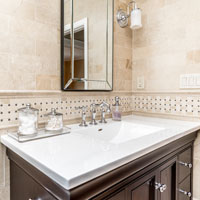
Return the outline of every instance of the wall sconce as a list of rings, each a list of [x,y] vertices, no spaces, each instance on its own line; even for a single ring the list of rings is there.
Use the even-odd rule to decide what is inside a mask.
[[[135,1],[131,1],[128,5],[127,10],[127,14],[123,9],[119,9],[117,13],[117,21],[120,27],[124,28],[128,26],[128,19],[130,16],[131,22],[130,28],[134,30],[134,29],[138,29],[142,27],[141,18],[141,9],[137,7],[137,5]],[[131,14],[130,15],[130,10],[131,4],[134,4],[134,8],[131,10]]]

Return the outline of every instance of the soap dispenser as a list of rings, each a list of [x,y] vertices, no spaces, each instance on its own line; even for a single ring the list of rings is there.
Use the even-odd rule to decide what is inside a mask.
[[[113,105],[112,114],[112,119],[115,121],[121,121],[121,113],[119,109],[120,103],[119,104],[120,99],[117,95],[115,98],[115,104]]]

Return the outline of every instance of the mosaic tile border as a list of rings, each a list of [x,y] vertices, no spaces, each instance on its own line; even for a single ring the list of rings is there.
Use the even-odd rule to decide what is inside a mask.
[[[25,106],[26,103],[31,103],[32,105],[40,110],[39,119],[40,124],[45,121],[44,114],[50,112],[51,108],[55,108],[64,115],[64,120],[71,120],[76,119],[81,117],[81,113],[74,108],[83,105],[88,106],[87,116],[90,116],[89,107],[91,103],[99,103],[105,101],[112,105],[114,102],[114,96],[120,96],[121,100],[122,107],[121,108],[122,112],[127,113],[133,112],[163,115],[171,115],[183,117],[187,117],[200,118],[200,94],[194,93],[159,93],[139,93],[123,92],[119,93],[115,92],[109,93],[79,93],[62,93],[58,92],[44,95],[43,93],[30,94],[24,93],[24,95],[16,94],[8,96],[0,95],[0,129],[8,127],[17,126],[18,124],[18,114],[16,110],[20,108]]]
[[[19,96],[15,98],[13,97],[6,98],[0,97],[0,128],[4,128],[12,126],[18,126],[18,114],[17,110],[22,107],[24,107],[27,103],[31,103],[33,107],[39,109],[39,124],[45,121],[44,114],[50,112],[51,108],[56,108],[58,112],[63,113],[64,120],[69,120],[76,119],[81,117],[81,111],[75,109],[75,107],[84,105],[88,107],[87,116],[91,115],[90,114],[89,107],[93,102],[98,104],[105,101],[111,105],[114,104],[114,99],[116,95],[115,94],[111,95],[106,96],[102,95],[87,96],[81,95],[82,96],[75,95],[66,97],[66,95],[57,97],[53,96],[45,97],[39,97],[35,98],[31,97],[21,97]],[[131,94],[129,95],[118,95],[121,99],[121,112],[132,112],[132,98]],[[98,114],[100,114],[100,110],[97,108]]]
[[[146,113],[172,115],[190,117],[200,117],[200,95],[182,94],[170,94],[172,95],[166,94],[134,94],[133,97],[133,112],[141,112]]]

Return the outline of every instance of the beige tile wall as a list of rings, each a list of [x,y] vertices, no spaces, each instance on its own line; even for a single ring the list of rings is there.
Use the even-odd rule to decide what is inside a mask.
[[[0,1],[0,17],[4,23],[0,25],[0,44],[1,42],[0,51],[0,90],[42,90],[46,89],[53,90],[58,90],[60,86],[59,81],[60,77],[59,62],[60,47],[59,42],[59,31],[60,7],[58,1],[54,1],[46,0],[42,1],[22,0],[8,0],[4,1]]]
[[[60,90],[60,0],[8,0],[4,1],[0,1],[0,51],[0,90]],[[127,91],[131,91],[132,87],[131,74],[131,42],[131,31],[127,29],[122,30],[117,27],[115,29],[115,49],[117,49],[115,54],[114,73],[114,90]],[[118,7],[123,7],[125,0],[117,0],[115,3],[115,12]],[[125,81],[121,74],[122,72],[129,75],[127,76]],[[124,54],[120,54],[121,50]],[[125,41],[126,46],[123,45]]]
[[[145,91],[175,91],[179,90],[179,78],[180,74],[189,73],[200,73],[199,63],[200,65],[200,42],[199,38],[200,32],[200,0],[193,0],[189,1],[185,0],[138,0],[142,9],[143,19],[143,28],[133,32],[133,50],[132,54],[133,60],[133,91],[137,90],[136,81],[138,76],[144,76],[145,80]]]

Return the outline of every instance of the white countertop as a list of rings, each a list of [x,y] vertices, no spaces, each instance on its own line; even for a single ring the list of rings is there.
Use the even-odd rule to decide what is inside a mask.
[[[71,125],[72,130],[70,134],[23,143],[19,143],[7,135],[1,136],[1,142],[7,147],[23,158],[56,182],[63,187],[68,190],[108,172],[150,152],[190,133],[200,129],[200,123],[155,118],[136,116],[131,116],[123,117],[122,122],[113,122],[112,120],[108,120],[108,124],[94,126],[87,128],[82,128],[77,125]]]

